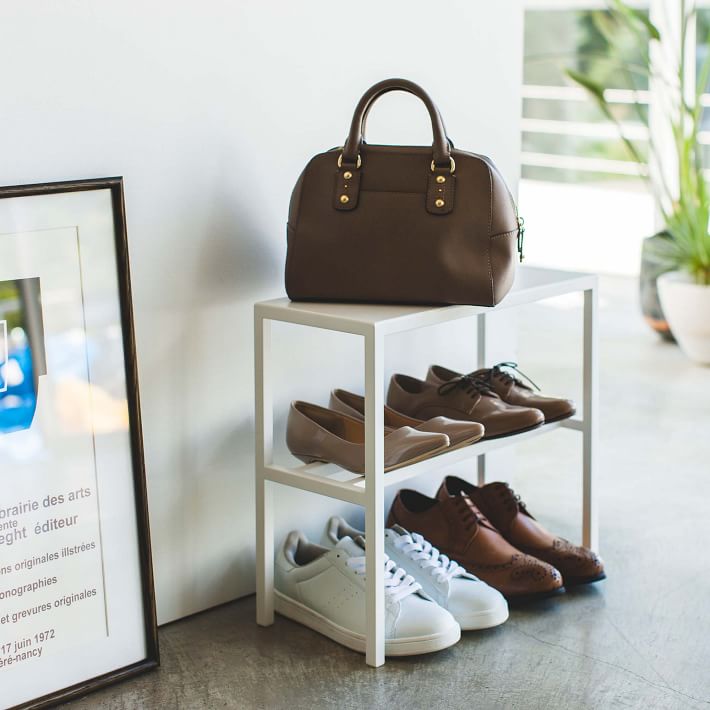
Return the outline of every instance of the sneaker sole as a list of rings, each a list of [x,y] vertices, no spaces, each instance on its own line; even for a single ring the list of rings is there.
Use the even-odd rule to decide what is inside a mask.
[[[509,617],[509,610],[507,605],[494,609],[455,617],[461,627],[462,631],[468,631],[481,630],[495,627],[504,623]]]
[[[364,635],[338,625],[317,612],[275,590],[275,609],[278,613],[315,631],[352,650],[362,653],[366,653],[366,640]],[[451,646],[460,640],[461,628],[457,624],[442,632],[426,636],[412,637],[385,641],[385,655],[390,656],[403,656],[418,655],[442,650]]]

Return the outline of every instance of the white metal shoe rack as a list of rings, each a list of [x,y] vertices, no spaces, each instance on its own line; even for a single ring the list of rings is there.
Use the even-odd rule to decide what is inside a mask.
[[[560,427],[579,431],[582,435],[583,460],[582,481],[583,515],[583,545],[598,548],[597,510],[594,485],[598,390],[597,279],[595,275],[529,267],[519,267],[515,285],[501,304],[493,308],[468,306],[424,307],[292,302],[284,298],[255,303],[256,537],[257,623],[266,627],[274,622],[274,526],[271,489],[275,482],[363,506],[366,512],[367,566],[366,627],[367,634],[366,661],[371,667],[384,664],[384,490],[386,486],[400,486],[406,480],[431,470],[439,473],[449,465],[469,459],[478,458],[478,484],[483,485],[486,477],[486,454],[494,449],[510,446]],[[486,367],[486,318],[489,313],[575,292],[583,292],[583,398],[582,417],[546,424],[537,429],[503,438],[488,440],[395,470],[385,475],[383,457],[384,359],[386,335],[476,316],[477,328],[478,367]],[[286,467],[273,464],[273,414],[271,380],[271,321],[280,321],[363,336],[365,353],[366,435],[366,474],[360,475],[341,471],[333,472],[333,466],[318,463]]]

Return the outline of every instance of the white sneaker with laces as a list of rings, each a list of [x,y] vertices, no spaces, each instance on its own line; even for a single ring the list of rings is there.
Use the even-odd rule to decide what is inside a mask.
[[[509,613],[507,602],[500,592],[468,572],[457,563],[441,553],[419,534],[411,533],[398,525],[385,530],[385,552],[397,565],[401,567],[421,585],[423,591],[451,613],[463,630],[477,630],[494,627],[503,623],[508,619]],[[351,527],[343,518],[333,517],[328,521],[321,544],[329,547],[336,546],[341,539],[363,536],[363,532]]]
[[[275,611],[311,628],[345,646],[362,653],[366,651],[365,620],[365,555],[363,538],[340,537],[333,549],[310,543],[302,533],[296,531],[289,534],[277,556],[275,568]],[[460,627],[451,614],[423,592],[421,586],[392,560],[385,558],[385,654],[393,657],[428,653],[449,647],[460,639]]]

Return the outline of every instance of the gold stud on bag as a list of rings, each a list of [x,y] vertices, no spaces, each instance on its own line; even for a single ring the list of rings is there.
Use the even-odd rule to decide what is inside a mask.
[[[371,86],[357,105],[345,145],[317,155],[307,164],[294,189],[289,209],[286,290],[291,300],[306,300],[417,304],[463,304],[492,306],[500,302],[512,287],[519,248],[522,242],[522,228],[512,196],[493,162],[486,157],[456,149],[447,137],[441,115],[428,94],[420,86],[403,79],[390,79]],[[433,142],[431,147],[368,145],[363,136],[365,121],[374,101],[385,93],[396,90],[411,93],[425,104],[432,123]]]

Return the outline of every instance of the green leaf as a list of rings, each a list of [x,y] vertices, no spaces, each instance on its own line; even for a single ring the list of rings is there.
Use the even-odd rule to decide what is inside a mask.
[[[606,100],[604,96],[604,92],[605,90],[603,86],[589,77],[575,70],[569,68],[565,70],[566,75],[573,81],[585,89],[595,97],[597,101],[606,104]]]
[[[661,35],[657,27],[649,18],[647,14],[642,11],[627,5],[621,0],[612,0],[612,7],[623,17],[627,20],[642,26],[644,28],[650,39],[660,41]]]
[[[646,28],[650,38],[657,41],[661,41],[661,35],[659,30],[656,25],[652,22],[646,14],[639,10],[634,8],[629,8],[629,12]]]
[[[606,11],[592,11],[591,18],[594,25],[597,30],[607,42],[611,49],[615,49],[615,43],[618,37],[619,24],[615,19],[615,16]]]
[[[677,197],[672,194],[664,177],[664,152],[659,152],[651,134],[649,141],[651,171],[655,166],[660,176],[659,182],[649,181],[659,208],[663,215],[669,237],[659,248],[659,255],[670,268],[686,271],[699,283],[710,284],[710,187],[705,177],[702,155],[703,147],[698,141],[698,133],[701,128],[703,109],[700,99],[710,79],[710,54],[698,68],[694,100],[686,97],[684,81],[686,62],[695,63],[695,57],[681,52],[674,81],[653,71],[653,67],[624,66],[618,51],[622,41],[627,41],[629,32],[646,60],[648,43],[662,39],[659,30],[643,12],[628,6],[624,0],[607,0],[608,12],[595,14],[593,18],[596,28],[609,44],[609,52],[599,58],[619,65],[619,70],[628,76],[632,73],[647,74],[664,83],[669,90],[673,105],[665,119],[674,141],[678,188]],[[646,164],[645,155],[623,134],[622,125],[605,96],[605,87],[586,73],[572,69],[565,69],[566,76],[586,91],[605,117],[617,127],[620,138],[634,159],[641,164]],[[687,14],[683,13],[682,31],[684,38],[696,9]]]

